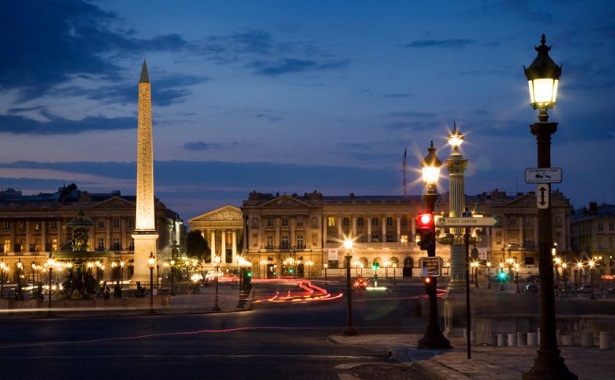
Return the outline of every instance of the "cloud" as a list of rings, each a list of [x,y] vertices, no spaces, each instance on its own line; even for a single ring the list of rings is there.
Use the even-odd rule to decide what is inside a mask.
[[[315,70],[326,70],[346,67],[349,63],[346,61],[328,62],[320,63],[310,60],[286,58],[274,62],[254,61],[249,66],[255,69],[256,74],[271,76]]]
[[[20,115],[0,115],[0,133],[21,134],[54,135],[76,134],[94,130],[105,131],[131,129],[136,128],[137,122],[136,118],[132,117],[127,117],[107,118],[100,116],[89,117],[79,120],[70,120],[54,116],[45,111],[40,113],[49,120],[45,121],[33,120]]]
[[[460,48],[464,47],[468,45],[474,44],[474,41],[470,39],[450,39],[446,40],[417,40],[407,44],[403,47],[414,48],[427,48],[431,47],[454,48]]]
[[[129,33],[113,28],[121,23],[114,13],[103,11],[94,5],[82,0],[48,0],[43,2],[34,0],[0,2],[0,24],[2,28],[0,35],[0,56],[5,58],[0,60],[0,88],[6,90],[17,89],[23,99],[36,98],[46,94],[55,86],[69,82],[77,75],[97,75],[106,80],[118,80],[121,76],[122,69],[116,62],[118,56],[139,55],[149,51],[174,51],[185,48],[189,45],[181,36],[174,34],[156,36],[151,39],[136,39]],[[28,25],[36,27],[23,27]]]
[[[218,149],[222,147],[222,145],[217,143],[207,143],[203,141],[196,141],[192,142],[187,142],[183,145],[186,150],[195,151],[202,151],[214,149]]]

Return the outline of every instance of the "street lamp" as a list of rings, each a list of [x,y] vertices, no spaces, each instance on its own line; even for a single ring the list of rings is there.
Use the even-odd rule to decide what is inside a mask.
[[[350,270],[352,256],[353,240],[348,238],[344,241],[345,255],[346,277],[347,305],[347,313],[346,326],[340,335],[347,336],[353,336],[358,335],[358,332],[354,329],[352,321],[352,299],[351,276],[351,268]]]
[[[397,263],[393,263],[392,265],[393,269],[393,285],[396,285],[396,271]]]
[[[489,261],[488,260],[486,264],[487,268],[487,274],[488,284],[487,289],[491,289],[491,282],[490,269],[492,265],[493,264]]]
[[[175,295],[174,288],[174,271],[176,262],[173,258],[170,262],[171,274],[171,296],[173,296]]]
[[[4,259],[0,259],[0,298],[3,298],[3,292],[4,278],[4,274],[7,270],[8,272],[8,267],[6,263],[5,264]]]
[[[53,267],[55,263],[55,260],[53,259],[52,252],[49,253],[49,258],[46,263],[47,263],[48,271],[48,315],[52,315],[51,309],[52,305],[52,275]]]
[[[153,272],[155,265],[155,259],[152,252],[151,251],[148,260],[148,265],[150,272],[150,313],[154,313],[154,302],[153,297],[154,293],[153,280]]]
[[[479,263],[478,261],[474,261],[470,264],[472,269],[475,285],[475,287],[478,287],[478,269]]]
[[[518,262],[514,262],[513,267],[514,265],[515,274],[516,292],[516,293],[520,293],[519,284],[519,270],[520,266]]]
[[[577,379],[578,377],[568,370],[557,346],[554,292],[553,263],[550,250],[553,245],[552,218],[550,199],[550,183],[545,184],[538,184],[536,193],[538,213],[538,241],[539,273],[541,281],[540,292],[540,345],[532,368],[523,375],[523,379]],[[531,133],[536,136],[537,146],[537,160],[538,168],[551,168],[551,155],[550,151],[551,137],[557,130],[557,123],[548,122],[547,109],[555,107],[559,80],[562,69],[551,58],[548,53],[552,47],[547,46],[544,33],[541,37],[541,45],[535,48],[538,54],[530,66],[524,69],[528,81],[530,97],[530,102],[533,108],[539,110],[538,121],[530,126]]]
[[[595,262],[592,257],[588,262],[589,270],[590,282],[591,294],[590,298],[591,300],[595,300],[596,299],[594,291],[594,285],[593,274],[596,263]]]
[[[449,341],[443,335],[438,322],[437,287],[437,275],[430,278],[428,293],[429,299],[429,322],[425,334],[419,341],[417,347],[420,349],[445,349],[452,348]],[[427,207],[427,212],[433,214],[437,197],[436,187],[439,176],[442,163],[435,154],[435,149],[432,141],[428,151],[428,155],[421,161],[422,171],[422,177],[423,181],[426,186],[426,191],[423,197]],[[427,250],[428,257],[436,257],[435,234],[433,230],[431,235],[432,241]]]
[[[324,263],[326,264],[323,264],[324,269],[325,283],[327,282],[327,275],[328,263]]]
[[[214,307],[213,305],[212,311],[217,312],[221,311],[221,309],[218,302],[219,301],[218,294],[219,288],[218,290],[219,276],[218,269],[220,262],[220,256],[215,256],[214,258],[215,286],[215,292]]]

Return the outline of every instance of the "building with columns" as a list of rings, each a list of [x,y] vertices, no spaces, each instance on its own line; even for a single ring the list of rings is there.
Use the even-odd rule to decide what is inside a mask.
[[[237,265],[239,257],[242,253],[244,225],[242,212],[239,208],[229,205],[221,207],[188,220],[192,231],[193,230],[201,231],[201,236],[208,242],[212,255],[206,258],[206,264],[211,264],[214,256],[220,256],[220,263],[221,267]]]
[[[66,225],[76,218],[77,212],[82,211],[85,218],[93,223],[88,234],[88,251],[111,252],[99,265],[104,268],[104,279],[112,281],[123,279],[129,280],[134,271],[134,242],[132,235],[135,230],[135,214],[136,200],[135,196],[123,196],[119,191],[107,193],[91,193],[79,190],[75,184],[60,187],[55,193],[41,193],[34,195],[23,195],[22,192],[11,188],[0,191],[0,260],[6,262],[9,270],[4,278],[14,282],[18,276],[27,282],[41,274],[36,272],[52,252],[71,250],[71,229]],[[160,254],[166,252],[174,239],[178,241],[178,236],[173,233],[177,214],[168,208],[157,199],[155,205],[155,228],[159,237],[156,249]],[[179,241],[186,239],[179,236]]]

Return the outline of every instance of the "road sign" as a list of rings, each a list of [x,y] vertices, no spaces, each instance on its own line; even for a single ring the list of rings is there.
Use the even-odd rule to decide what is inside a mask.
[[[440,274],[440,259],[437,257],[421,257],[422,263],[422,273],[423,277],[438,277]]]
[[[499,218],[493,217],[441,217],[437,219],[437,226],[440,227],[491,227],[499,225]]]
[[[526,168],[525,173],[525,183],[558,183],[562,182],[562,168]]]
[[[536,197],[537,203],[537,208],[540,209],[548,209],[550,201],[550,185],[548,184],[541,184],[537,185]]]

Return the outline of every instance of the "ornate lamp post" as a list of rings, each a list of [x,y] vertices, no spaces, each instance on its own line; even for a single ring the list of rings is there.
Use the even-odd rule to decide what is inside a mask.
[[[151,251],[147,262],[148,264],[149,269],[150,273],[150,313],[154,313],[154,303],[153,298],[154,294],[153,273],[153,272],[155,265],[155,261],[156,261],[153,255],[153,251],[152,253]]]
[[[5,263],[3,259],[0,259],[0,298],[3,298],[3,294],[4,276],[5,272],[8,271],[8,267],[6,263]]]
[[[539,273],[541,281],[540,292],[540,345],[533,365],[529,372],[523,375],[523,379],[577,379],[577,376],[568,370],[557,346],[554,292],[553,263],[550,250],[553,245],[552,220],[550,197],[550,184],[539,184],[536,192],[538,213],[538,239]],[[552,47],[546,45],[544,33],[541,38],[541,45],[535,48],[538,54],[530,66],[524,69],[528,81],[530,97],[530,102],[533,108],[539,110],[538,121],[530,126],[531,133],[536,136],[537,144],[537,161],[539,168],[549,168],[551,164],[550,150],[551,136],[557,129],[557,123],[548,122],[547,110],[555,106],[561,69],[551,58],[548,53]]]
[[[221,309],[218,302],[219,301],[218,294],[219,288],[218,290],[219,278],[218,269],[220,261],[220,257],[215,255],[214,260],[215,284],[215,292],[214,307],[213,305],[212,311],[217,312],[221,311]]]
[[[55,259],[54,261],[51,251],[49,254],[49,258],[46,263],[48,268],[48,315],[52,315],[51,306],[52,308],[52,275],[53,267],[55,263]]]
[[[487,274],[488,284],[487,289],[491,289],[491,282],[490,269],[492,265],[493,264],[489,261],[488,260],[486,264],[487,268]]]
[[[173,296],[175,295],[174,288],[174,279],[175,273],[174,275],[175,265],[176,263],[174,259],[173,258],[170,262],[171,274],[171,296]]]
[[[595,300],[596,299],[594,289],[594,277],[593,275],[596,264],[593,258],[588,261],[590,282],[591,294],[590,298],[591,300]]]
[[[324,269],[325,283],[327,282],[327,275],[328,263],[324,263],[326,264],[323,264]]]
[[[344,241],[345,255],[346,279],[347,301],[347,311],[346,326],[340,335],[349,336],[353,336],[358,335],[358,333],[353,326],[352,317],[352,299],[351,276],[351,264],[353,243],[353,239],[347,239]]]
[[[433,276],[430,280],[429,299],[429,320],[425,335],[419,340],[417,348],[422,349],[445,349],[452,348],[449,341],[444,336],[439,326],[438,317],[437,292],[437,277]],[[433,214],[437,197],[436,187],[439,176],[442,163],[435,154],[435,149],[432,141],[428,151],[428,155],[421,161],[423,182],[426,186],[426,191],[423,197],[427,207],[427,212]],[[436,257],[435,234],[434,230],[432,243],[427,250],[428,257]]]

